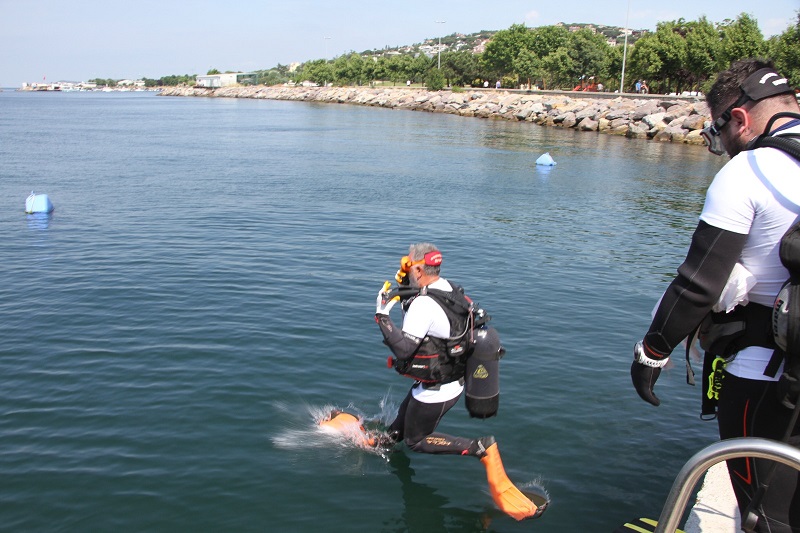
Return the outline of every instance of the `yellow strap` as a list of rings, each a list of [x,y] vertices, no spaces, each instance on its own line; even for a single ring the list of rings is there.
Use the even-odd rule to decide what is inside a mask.
[[[630,529],[639,533],[653,533],[653,530],[651,530],[645,529],[630,523],[626,523],[625,522],[624,527]]]
[[[653,532],[658,524],[659,523],[655,520],[647,518],[639,518],[638,520],[653,527],[650,529],[646,529],[638,525],[629,523],[624,523],[623,527],[630,529],[639,533],[653,533]],[[683,530],[675,529],[676,533],[685,533]]]

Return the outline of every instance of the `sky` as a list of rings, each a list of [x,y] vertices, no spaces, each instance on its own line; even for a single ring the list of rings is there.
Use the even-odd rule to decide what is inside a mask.
[[[84,81],[96,78],[128,79],[153,78],[176,74],[204,74],[213,67],[221,71],[248,71],[322,58],[333,58],[347,53],[420,43],[427,39],[458,33],[467,34],[485,30],[501,30],[520,23],[532,27],[564,23],[587,23],[654,30],[658,22],[684,19],[691,22],[703,16],[717,24],[745,12],[756,19],[765,38],[782,33],[797,20],[800,0],[649,0],[571,0],[563,3],[551,0],[403,0],[392,2],[373,0],[0,0],[0,87],[19,87],[24,82]]]

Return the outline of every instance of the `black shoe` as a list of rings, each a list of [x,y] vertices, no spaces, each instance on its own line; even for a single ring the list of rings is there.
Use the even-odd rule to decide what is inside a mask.
[[[486,450],[491,446],[497,442],[494,436],[490,435],[476,439],[470,447],[469,454],[474,456],[478,458],[483,458],[486,454]]]

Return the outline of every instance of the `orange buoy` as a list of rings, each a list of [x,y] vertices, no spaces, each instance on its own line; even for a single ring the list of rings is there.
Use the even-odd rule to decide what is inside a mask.
[[[519,521],[540,516],[544,511],[547,505],[546,503],[539,507],[535,504],[517,488],[507,476],[500,457],[498,446],[494,443],[487,448],[485,457],[480,458],[485,467],[491,495],[498,508],[513,518]]]

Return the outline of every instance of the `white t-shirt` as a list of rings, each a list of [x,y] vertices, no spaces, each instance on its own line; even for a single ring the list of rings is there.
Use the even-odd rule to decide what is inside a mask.
[[[450,334],[450,323],[444,311],[438,303],[430,296],[417,296],[407,309],[403,322],[403,331],[418,338],[423,338],[428,335],[439,338],[448,338]],[[461,394],[464,386],[457,381],[439,385],[438,390],[417,386],[412,389],[412,394],[414,398],[423,403],[441,403],[455,398]],[[454,289],[445,278],[439,278],[428,286],[432,288],[450,292]]]
[[[748,294],[749,301],[771,307],[779,290],[788,277],[788,272],[780,262],[778,245],[782,236],[795,221],[800,213],[800,162],[782,151],[772,148],[760,148],[739,153],[717,173],[708,189],[704,206],[700,219],[712,226],[736,233],[748,235],[739,262],[756,277],[756,283]],[[780,372],[773,378],[762,375],[772,354],[772,350],[760,347],[748,347],[738,353],[734,360],[728,363],[725,370],[737,376],[750,379],[778,380]],[[794,126],[779,133],[800,133],[800,126]]]

